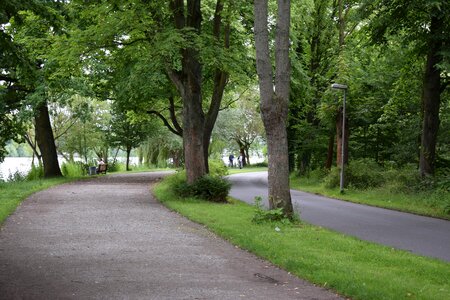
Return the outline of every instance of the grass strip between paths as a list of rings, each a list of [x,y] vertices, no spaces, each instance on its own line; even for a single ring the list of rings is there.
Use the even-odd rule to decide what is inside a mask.
[[[4,222],[9,215],[15,211],[18,205],[25,199],[29,196],[34,193],[48,188],[56,185],[73,181],[80,179],[78,178],[54,178],[50,179],[45,179],[28,181],[10,182],[0,182],[0,225]]]
[[[291,188],[311,193],[351,202],[390,209],[427,216],[450,220],[450,214],[443,209],[442,206],[438,206],[434,203],[430,203],[431,196],[425,192],[413,194],[398,193],[394,193],[383,187],[364,190],[348,189],[342,194],[338,188],[330,189],[323,187],[323,184],[313,179],[312,180],[305,178],[291,177]],[[445,196],[441,195],[448,198],[439,200],[450,205],[449,195]]]
[[[238,201],[227,204],[211,203],[194,199],[179,199],[171,190],[167,179],[154,188],[155,195],[163,204],[196,222],[204,225],[217,234],[244,249],[248,250],[294,274],[311,282],[334,290],[343,295],[356,299],[450,299],[450,263],[411,254],[407,252],[363,241],[319,227],[306,224],[290,224],[276,223],[256,224],[251,221],[255,211],[254,207]],[[276,232],[275,226],[282,230]]]

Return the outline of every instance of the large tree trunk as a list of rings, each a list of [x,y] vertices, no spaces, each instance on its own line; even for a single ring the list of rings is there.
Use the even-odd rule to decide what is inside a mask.
[[[131,146],[127,146],[126,151],[126,171],[130,171],[129,164],[130,160],[130,156],[132,148]]]
[[[183,135],[184,157],[188,183],[192,183],[199,178],[208,172],[208,151],[212,129],[216,120],[227,81],[228,77],[227,73],[217,69],[215,73],[214,88],[211,103],[207,115],[204,114],[202,104],[202,68],[199,58],[198,50],[191,48],[187,48],[182,51],[182,71],[168,70],[168,75],[179,91],[183,100]],[[200,35],[202,18],[200,0],[187,0],[185,14],[185,2],[182,0],[172,0],[170,4],[173,13],[174,21],[176,28],[182,30],[187,27],[194,30]],[[213,28],[213,33],[218,40],[220,36],[220,26],[222,22],[223,0],[217,0]],[[228,24],[224,31],[224,37],[225,47],[229,48],[229,40],[230,28]]]
[[[257,70],[259,81],[261,104],[261,112],[267,138],[269,168],[268,173],[269,195],[269,205],[271,209],[276,208],[282,208],[285,215],[292,216],[293,211],[289,185],[289,167],[287,133],[287,122],[290,80],[289,43],[290,13],[290,0],[278,0],[278,9],[275,48],[275,63],[276,67],[275,90],[272,80],[272,66],[270,58],[268,32],[268,0],[260,1],[254,1],[255,23],[255,35],[256,57]]]
[[[59,166],[55,142],[51,125],[49,115],[47,104],[48,103],[44,102],[37,109],[37,113],[35,117],[35,123],[36,137],[39,148],[42,156],[44,171],[44,178],[54,177],[58,177],[62,176],[62,174]]]
[[[191,48],[187,48],[182,51],[182,71],[168,69],[168,74],[174,84],[180,93],[183,100],[183,140],[184,156],[187,179],[187,183],[192,183],[207,173],[204,146],[204,133],[205,119],[202,104],[201,86],[202,78],[202,73],[198,50]],[[170,5],[173,13],[174,21],[176,28],[182,30],[187,27],[193,29],[200,35],[202,16],[200,7],[201,5],[201,0],[187,0],[185,13],[185,4],[183,0],[171,0]]]
[[[442,25],[442,20],[436,17],[432,17],[430,29],[430,36],[428,44],[428,50],[427,59],[423,81],[422,102],[423,108],[423,118],[419,167],[421,176],[433,175],[435,170],[435,155],[436,151],[437,135],[439,127],[439,118],[440,96],[441,89],[440,72],[437,67],[437,64],[441,62],[440,52],[443,40],[434,38],[439,31]]]
[[[187,94],[183,102],[183,137],[184,155],[187,178],[187,182],[191,184],[199,178],[206,174],[206,169],[203,144],[204,140],[204,114],[202,108],[202,98],[200,92],[200,82],[191,77],[191,81],[188,87]]]

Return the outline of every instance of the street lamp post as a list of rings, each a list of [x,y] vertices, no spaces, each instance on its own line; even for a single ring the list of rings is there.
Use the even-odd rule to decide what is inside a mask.
[[[336,83],[334,83],[330,86],[334,89],[344,90],[343,91],[343,100],[342,127],[341,148],[341,160],[340,181],[340,192],[343,193],[344,191],[344,157],[345,153],[344,149],[345,145],[345,129],[346,107],[346,95],[347,85],[340,84]]]

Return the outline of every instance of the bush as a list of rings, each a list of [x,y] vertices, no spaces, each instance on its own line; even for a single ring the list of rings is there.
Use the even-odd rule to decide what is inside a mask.
[[[126,169],[126,164],[124,163],[120,163],[116,161],[117,162],[111,163],[113,164],[108,164],[108,172],[112,172],[125,171]]]
[[[261,224],[267,222],[288,221],[290,220],[283,214],[283,209],[281,208],[274,209],[268,210],[264,209],[264,208],[261,203],[262,202],[262,198],[260,196],[256,196],[254,200],[255,200],[255,210],[254,215],[251,221],[257,224]]]
[[[227,198],[231,185],[228,181],[217,176],[206,175],[200,178],[192,184],[188,184],[186,181],[186,176],[184,171],[183,171],[169,177],[168,182],[173,189],[176,194],[182,197],[195,197],[209,201],[214,202],[226,202]]]
[[[265,160],[264,162],[260,162],[255,164],[251,164],[252,167],[268,167],[268,164]]]
[[[336,167],[332,167],[327,176],[325,178],[324,176],[323,182],[325,187],[330,189],[334,188],[339,187],[340,183],[340,169]]]
[[[385,182],[385,178],[383,173],[383,169],[373,160],[369,159],[358,159],[360,160],[355,160],[350,163],[345,173],[345,177],[347,185],[350,185],[358,189],[365,189],[373,187],[379,187]]]
[[[38,166],[36,167],[33,163],[29,172],[26,176],[26,180],[32,181],[30,180],[35,180],[43,178],[44,174],[44,171],[42,166]]]
[[[231,185],[228,181],[220,177],[208,175],[205,175],[197,180],[190,186],[193,196],[195,196],[209,201],[216,202],[226,202],[227,198]]]
[[[207,163],[209,163],[209,167],[210,175],[215,176],[220,176],[220,177],[228,175],[228,170],[226,166],[222,160],[211,160]]]
[[[87,165],[82,162],[79,161],[75,162],[66,162],[62,164],[61,169],[62,174],[66,177],[79,177],[85,175],[87,172],[88,165]]]
[[[408,164],[399,169],[392,168],[388,170],[384,173],[386,181],[390,189],[394,192],[401,192],[408,193],[417,192],[420,185],[420,181],[421,181],[417,167],[415,164]]]
[[[360,159],[352,161],[347,168],[346,166],[344,177],[345,177],[345,186],[348,187],[348,186],[353,187],[357,189],[365,189],[373,187],[378,187],[382,185],[385,181],[384,173],[382,168],[374,161],[370,159]],[[333,167],[329,173],[324,179],[324,184],[326,188],[337,188],[340,184],[340,168]]]
[[[26,180],[27,180],[27,176],[22,173],[18,171],[13,172],[15,173],[10,173],[6,181],[11,182],[22,182]]]

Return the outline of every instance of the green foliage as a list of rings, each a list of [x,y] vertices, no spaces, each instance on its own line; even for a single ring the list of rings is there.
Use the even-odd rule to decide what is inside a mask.
[[[348,185],[357,189],[364,189],[381,186],[385,180],[382,168],[374,161],[370,159],[358,159],[351,162],[346,170],[346,181]]]
[[[222,160],[216,159],[218,160],[209,160],[209,172],[211,174],[209,175],[222,177],[228,175],[228,170]]]
[[[26,177],[27,180],[30,181],[36,180],[40,179],[44,177],[44,171],[42,166],[36,166],[33,164],[30,171],[29,172]]]
[[[198,179],[191,185],[189,187],[191,195],[203,199],[213,202],[227,202],[227,198],[231,185],[227,180],[217,176],[205,175]]]
[[[6,181],[11,182],[22,182],[27,180],[27,176],[22,173],[18,171],[16,171],[14,172],[9,174],[7,179],[6,180]]]
[[[289,220],[283,213],[283,209],[281,208],[266,210],[261,203],[262,202],[262,198],[260,196],[256,196],[254,200],[255,200],[255,211],[252,220],[253,223],[260,224],[267,222],[289,222]]]
[[[121,163],[116,161],[117,162],[111,163],[113,164],[108,164],[108,172],[113,172],[126,171],[126,165],[125,163]]]
[[[330,189],[332,188],[339,187],[340,183],[340,168],[334,167],[333,167],[325,178],[324,177],[323,183],[325,187]]]
[[[197,180],[192,184],[188,184],[186,181],[186,176],[185,171],[181,171],[174,175],[170,176],[167,180],[168,183],[176,194],[183,198],[194,197],[213,202],[227,202],[227,198],[231,185],[228,181],[218,176],[206,175],[202,177]]]
[[[336,291],[340,296],[357,299],[447,299],[450,286],[448,279],[450,270],[447,262],[415,255],[407,251],[402,251],[359,240],[345,235],[307,224],[287,225],[277,222],[278,232],[272,222],[257,224],[251,221],[254,214],[254,207],[238,201],[230,205],[221,205],[192,199],[182,200],[175,196],[171,186],[164,181],[155,188],[155,194],[165,205],[198,223],[203,224],[212,231],[230,241],[234,244],[272,262],[295,275],[317,284]]]
[[[64,162],[61,167],[62,174],[66,177],[80,177],[86,174],[87,174],[87,168],[90,167],[82,162],[76,161],[78,162]]]
[[[351,161],[349,165],[345,168],[345,183],[346,187],[358,189],[364,189],[376,187],[381,186],[385,181],[385,179],[382,168],[374,161],[370,159],[360,159],[358,160]],[[333,167],[329,173],[324,180],[325,187],[330,188],[334,188],[339,186],[340,182],[340,168]]]
[[[264,162],[260,162],[255,164],[250,165],[253,167],[263,167],[267,168],[268,166],[268,164],[265,160]]]

